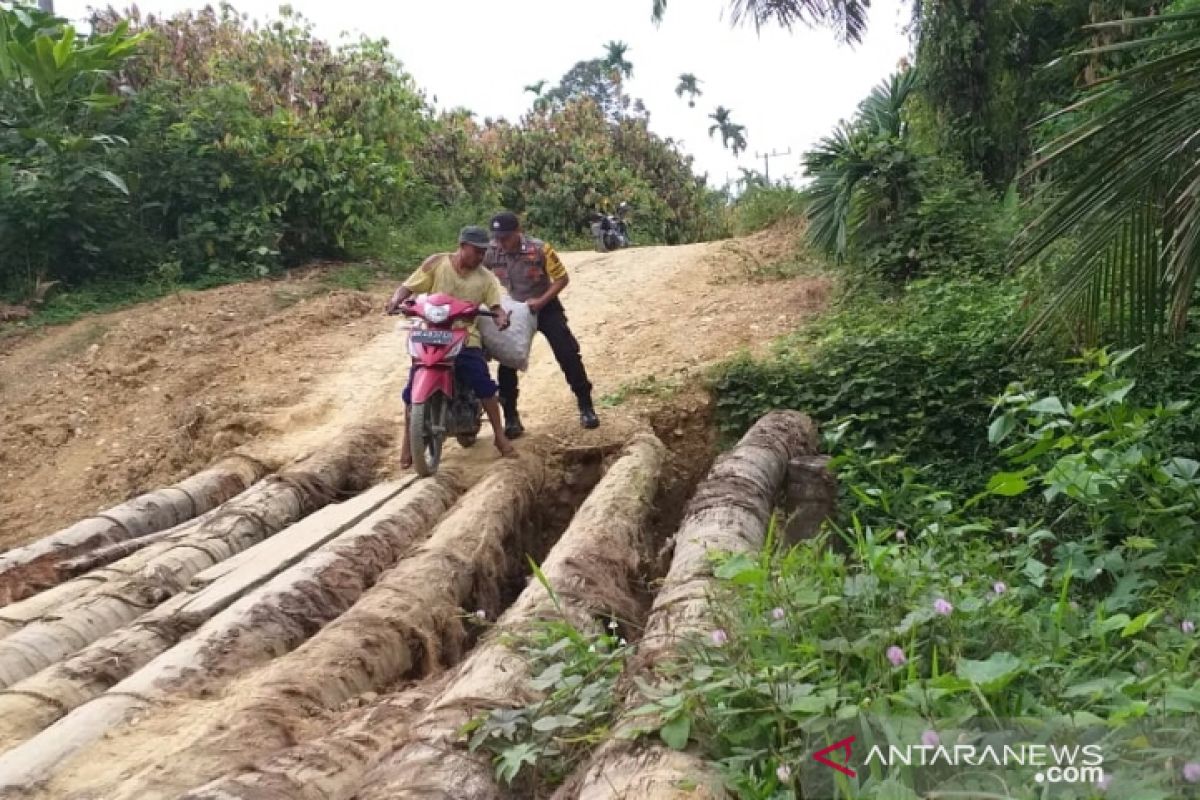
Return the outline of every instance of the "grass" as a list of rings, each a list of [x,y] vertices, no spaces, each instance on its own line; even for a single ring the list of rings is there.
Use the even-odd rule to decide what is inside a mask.
[[[376,280],[376,270],[366,264],[349,264],[339,266],[325,273],[322,277],[322,283],[328,287],[354,291],[368,291]]]
[[[186,290],[202,290],[249,280],[251,276],[245,274],[215,273],[194,281],[178,283],[150,278],[124,281],[112,281],[84,285],[54,294],[25,321],[0,325],[0,337],[16,335],[22,332],[47,326],[70,324],[86,316],[110,313]]]
[[[745,284],[761,284],[788,280],[800,277],[812,277],[827,276],[831,274],[829,268],[820,260],[801,250],[775,261],[761,262],[747,252],[737,252],[732,254],[731,258],[740,258],[740,262],[736,268],[732,268],[725,273],[714,278],[712,282],[716,285]]]
[[[599,402],[602,407],[612,408],[620,405],[635,396],[661,398],[667,397],[678,391],[682,384],[681,379],[674,377],[662,378],[651,375],[624,384],[615,391],[601,397]]]

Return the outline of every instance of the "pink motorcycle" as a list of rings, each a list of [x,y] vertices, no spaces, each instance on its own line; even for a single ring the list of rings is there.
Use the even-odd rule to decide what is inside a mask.
[[[418,476],[427,477],[435,474],[440,463],[444,441],[447,435],[455,436],[461,447],[474,446],[482,424],[483,406],[470,386],[456,379],[455,360],[467,343],[468,330],[454,327],[456,321],[470,321],[479,316],[495,316],[490,310],[445,294],[438,293],[407,299],[396,312],[415,320],[407,341],[414,368],[408,424],[413,464]]]

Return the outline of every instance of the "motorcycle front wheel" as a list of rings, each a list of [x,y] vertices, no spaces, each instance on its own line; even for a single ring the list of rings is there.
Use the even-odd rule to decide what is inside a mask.
[[[436,392],[423,403],[414,403],[411,407],[409,419],[411,452],[414,469],[420,477],[429,477],[435,474],[440,463],[445,433],[446,398],[442,395]]]

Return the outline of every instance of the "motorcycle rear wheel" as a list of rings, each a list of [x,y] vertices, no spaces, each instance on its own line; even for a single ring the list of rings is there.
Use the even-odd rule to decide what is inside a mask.
[[[445,433],[445,397],[436,393],[423,403],[414,403],[411,407],[409,419],[411,452],[414,469],[420,477],[429,477],[435,474],[440,464]]]

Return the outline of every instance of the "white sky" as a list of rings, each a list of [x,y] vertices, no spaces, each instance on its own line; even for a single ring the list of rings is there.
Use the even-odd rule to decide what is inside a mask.
[[[388,39],[394,52],[438,107],[466,106],[483,117],[517,119],[533,101],[522,87],[544,78],[553,83],[577,61],[602,56],[604,43],[616,39],[631,45],[626,58],[635,66],[628,93],[647,102],[653,131],[674,138],[696,158],[696,168],[718,186],[739,175],[738,166],[763,168],[755,153],[792,150],[790,155],[771,160],[771,177],[799,176],[799,154],[851,113],[871,88],[891,73],[909,48],[901,29],[910,14],[911,0],[875,0],[867,39],[855,49],[837,44],[829,31],[797,28],[792,34],[770,26],[757,35],[752,27],[732,28],[723,14],[726,0],[670,0],[664,24],[656,28],[650,21],[651,0],[506,0],[374,0],[293,0],[291,6],[314,23],[317,34],[333,42],[344,30]],[[746,126],[749,152],[736,159],[707,135],[709,113],[719,104],[731,108],[734,121]],[[673,93],[680,73],[696,73],[704,93],[693,110]],[[262,21],[275,15],[279,0],[237,0],[234,7]],[[141,11],[166,13],[206,4],[192,0],[140,0]],[[81,19],[96,0],[55,0],[58,14]],[[474,39],[478,47],[463,50]]]

